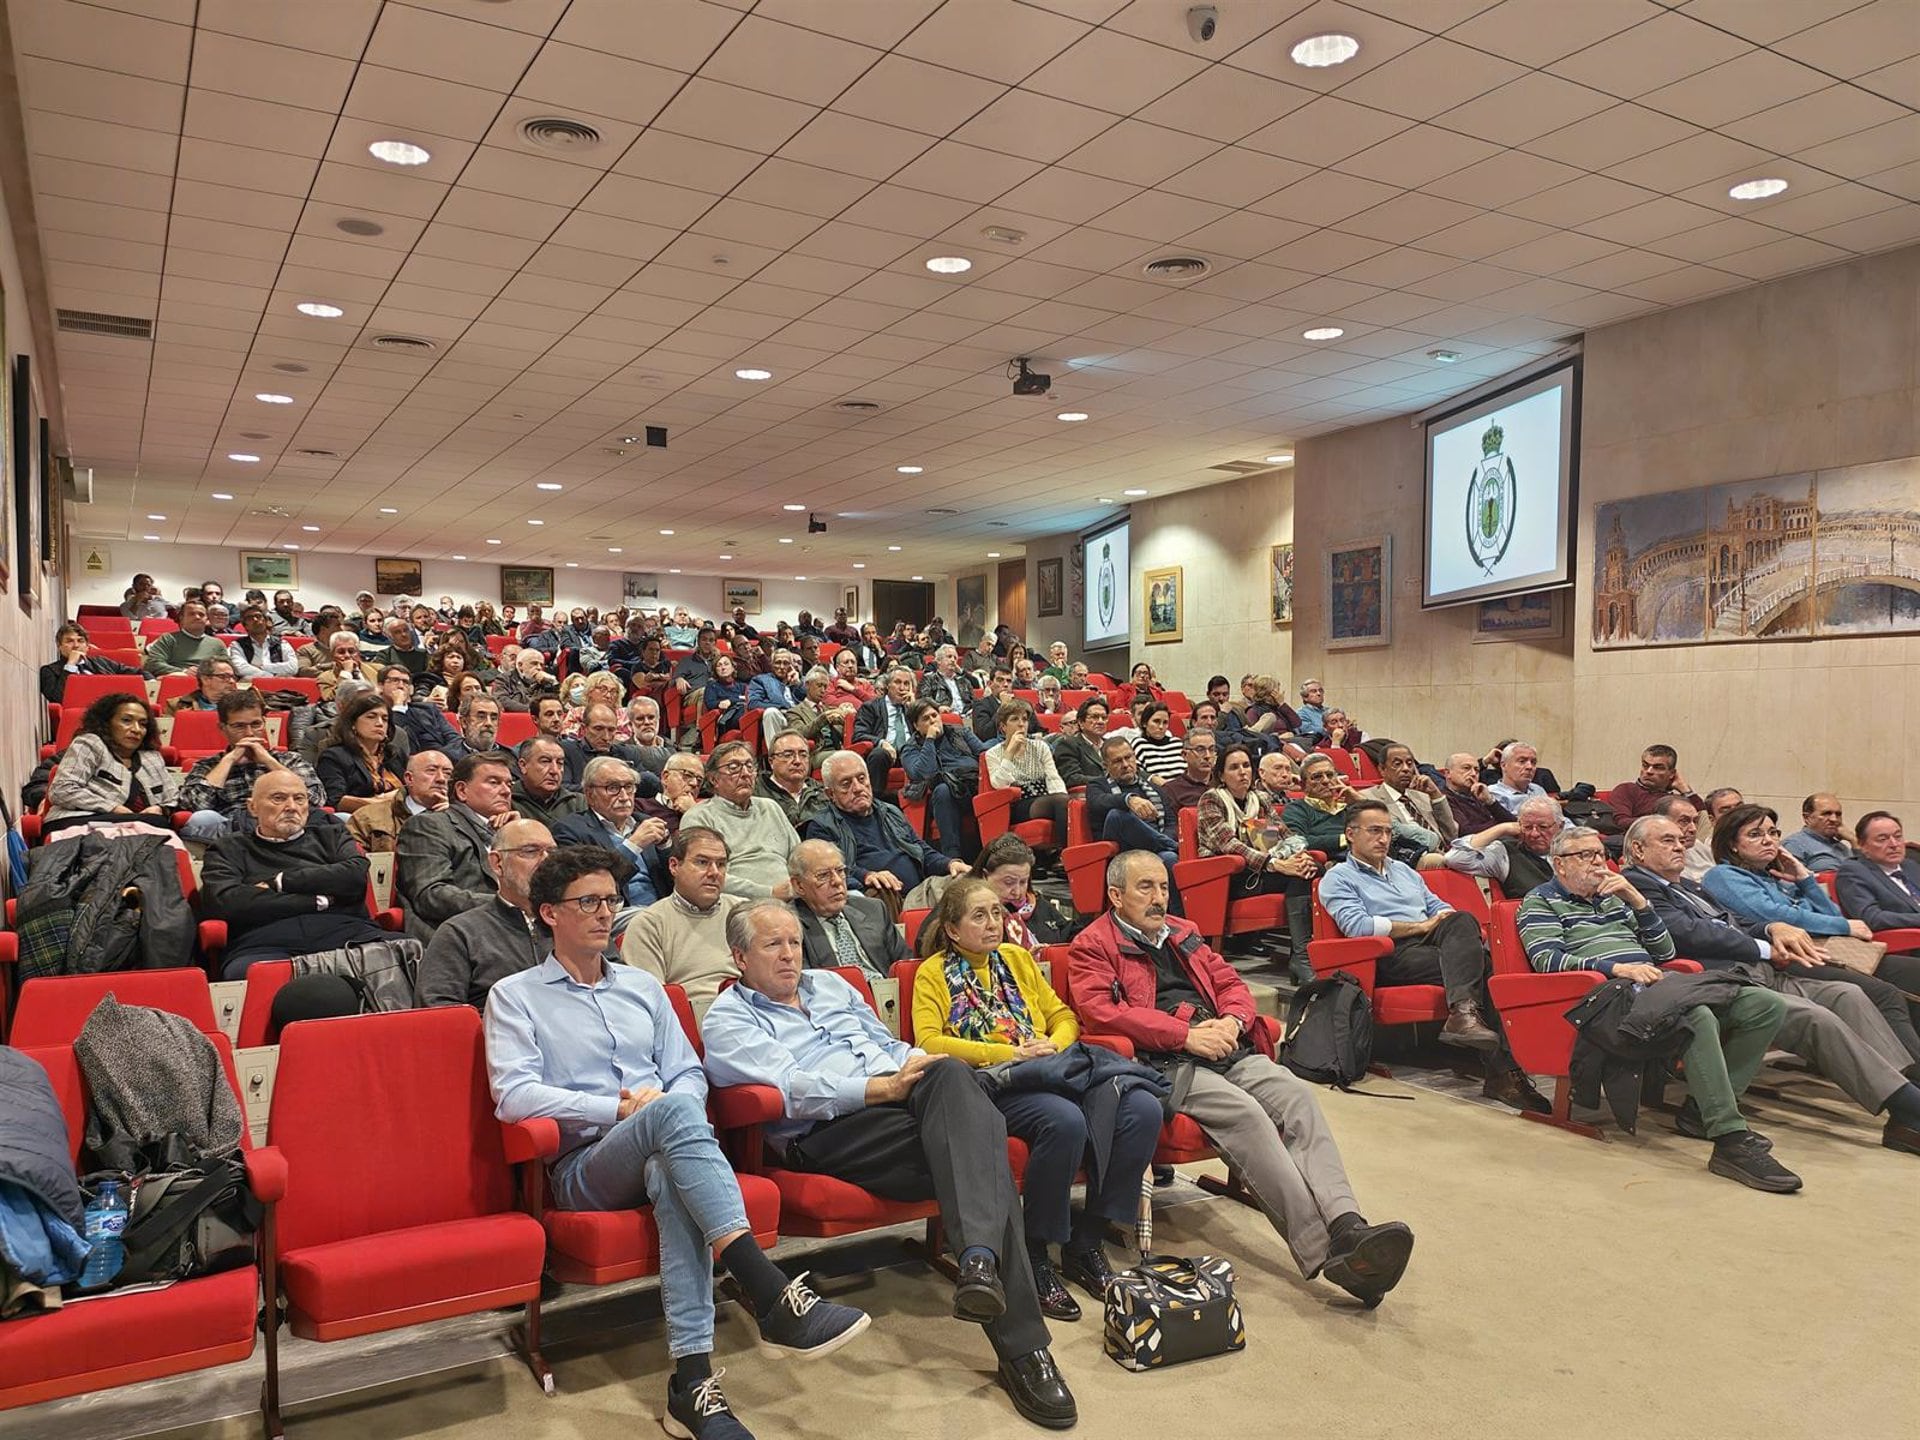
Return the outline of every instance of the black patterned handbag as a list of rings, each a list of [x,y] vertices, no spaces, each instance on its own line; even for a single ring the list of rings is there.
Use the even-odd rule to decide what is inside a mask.
[[[1120,1272],[1108,1286],[1105,1302],[1104,1347],[1107,1354],[1126,1369],[1142,1371],[1244,1349],[1246,1341],[1241,1310],[1234,1295],[1234,1274],[1230,1261],[1211,1255],[1194,1258],[1148,1255],[1136,1267]]]

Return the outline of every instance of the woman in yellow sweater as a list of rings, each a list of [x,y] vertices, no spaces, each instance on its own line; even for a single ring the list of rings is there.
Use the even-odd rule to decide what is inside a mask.
[[[1100,1300],[1113,1273],[1101,1241],[1108,1222],[1131,1226],[1162,1121],[1162,1106],[1150,1092],[1135,1087],[1121,1094],[1105,1165],[1098,1174],[1081,1100],[1041,1089],[1000,1090],[994,1097],[1011,1133],[1031,1149],[1023,1187],[1026,1241],[1043,1312],[1052,1319],[1077,1320],[1082,1312],[1062,1281],[1062,1274]],[[920,940],[923,963],[914,982],[913,1019],[916,1043],[930,1053],[952,1055],[978,1067],[1051,1056],[1079,1039],[1078,1020],[1046,982],[1029,952],[1004,940],[1005,911],[992,885],[970,877],[949,885]],[[1077,1219],[1071,1215],[1071,1186],[1082,1163],[1089,1172],[1086,1208]],[[1051,1261],[1049,1245],[1062,1247],[1058,1272]]]

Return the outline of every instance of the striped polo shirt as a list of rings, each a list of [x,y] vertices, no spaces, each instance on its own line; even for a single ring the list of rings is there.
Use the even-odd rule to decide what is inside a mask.
[[[1672,937],[1651,906],[1635,913],[1620,896],[1583,898],[1572,895],[1556,878],[1532,890],[1521,903],[1517,917],[1519,935],[1533,971],[1547,972],[1587,969],[1610,975],[1615,963],[1658,964],[1674,958],[1676,950]]]

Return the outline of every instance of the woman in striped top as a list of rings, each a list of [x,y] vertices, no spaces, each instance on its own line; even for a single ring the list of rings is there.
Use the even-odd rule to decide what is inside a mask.
[[[1185,767],[1180,739],[1172,734],[1170,710],[1166,703],[1156,700],[1142,708],[1138,722],[1139,732],[1130,742],[1141,772],[1151,783],[1160,784],[1182,773]]]
[[[994,788],[1016,787],[1022,792],[1010,811],[1012,824],[1039,818],[1052,821],[1055,845],[1065,844],[1068,789],[1057,768],[1051,749],[1044,742],[1030,737],[1035,713],[1025,701],[1009,700],[1002,705],[995,720],[1002,740],[984,753],[989,781]]]

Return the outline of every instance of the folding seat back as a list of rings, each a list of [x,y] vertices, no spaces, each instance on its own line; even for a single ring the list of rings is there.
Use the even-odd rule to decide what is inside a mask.
[[[1488,932],[1491,916],[1489,901],[1474,878],[1450,869],[1420,871],[1422,880],[1438,899],[1455,910],[1471,915],[1480,925],[1484,934]]]
[[[64,715],[68,710],[82,712],[98,699],[111,694],[122,694],[141,701],[148,700],[143,678],[138,675],[69,674],[65,677],[60,703]]]
[[[537,732],[532,713],[520,711],[507,711],[502,713],[496,736],[496,744],[502,748],[512,748],[533,736]]]
[[[174,722],[169,744],[174,750],[182,752],[213,753],[224,751],[229,745],[220,729],[217,710],[184,710],[173,717]]]
[[[197,676],[191,673],[171,674],[160,677],[155,700],[155,706],[163,711],[172,701],[193,691],[197,685]]]
[[[8,1043],[20,1047],[71,1045],[101,1000],[111,994],[121,1003],[166,1011],[186,1018],[207,1035],[219,1033],[207,978],[202,971],[182,968],[34,978],[23,985],[18,999]]]

